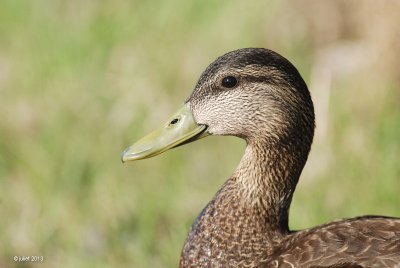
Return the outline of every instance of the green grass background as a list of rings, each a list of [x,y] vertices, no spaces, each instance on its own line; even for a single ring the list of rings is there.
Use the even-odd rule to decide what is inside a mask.
[[[284,55],[296,65],[309,85],[318,110],[316,141],[296,192],[291,210],[290,224],[293,229],[309,227],[339,218],[370,214],[400,216],[400,68],[398,60],[400,30],[398,24],[399,2],[393,1],[251,1],[186,1],[180,0],[154,1],[0,0],[0,267],[177,267],[180,251],[189,228],[194,219],[237,165],[245,145],[243,141],[230,137],[212,137],[168,152],[155,158],[122,165],[119,156],[125,147],[164,122],[188,96],[203,69],[220,54],[242,47],[267,47]],[[14,256],[40,255],[44,257],[44,263],[19,263],[12,261]]]

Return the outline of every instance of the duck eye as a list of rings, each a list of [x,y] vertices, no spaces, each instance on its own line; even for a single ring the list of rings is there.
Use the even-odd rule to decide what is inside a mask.
[[[237,83],[237,79],[235,77],[231,76],[227,76],[222,79],[222,86],[228,88],[233,88]]]

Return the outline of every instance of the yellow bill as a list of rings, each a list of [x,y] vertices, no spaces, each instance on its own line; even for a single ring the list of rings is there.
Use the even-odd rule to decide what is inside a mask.
[[[162,153],[170,149],[189,142],[208,136],[206,132],[207,127],[204,125],[198,125],[195,121],[188,102],[179,109],[163,127],[147,135],[126,149],[121,156],[122,162],[138,160],[152,157]]]

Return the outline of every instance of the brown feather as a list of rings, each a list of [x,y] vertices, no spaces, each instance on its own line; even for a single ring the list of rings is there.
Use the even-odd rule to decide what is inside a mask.
[[[188,236],[182,251],[180,267],[362,267],[400,267],[400,219],[375,216],[368,216],[337,221],[306,230],[291,232],[288,226],[288,213],[294,190],[309,153],[314,135],[314,113],[313,104],[307,86],[294,66],[287,60],[271,50],[250,48],[230,52],[217,59],[205,70],[188,100],[195,119],[198,124],[206,125],[208,133],[216,135],[231,135],[246,139],[247,147],[239,166],[197,218]],[[236,87],[224,88],[221,83],[222,78],[233,75],[238,81]]]

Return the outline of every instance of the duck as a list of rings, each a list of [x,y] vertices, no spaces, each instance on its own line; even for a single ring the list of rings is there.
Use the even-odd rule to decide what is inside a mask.
[[[194,221],[184,244],[179,262],[179,267],[327,267],[400,267],[400,218],[381,216],[365,216],[338,220],[303,230],[291,230],[288,223],[290,206],[295,189],[307,160],[314,136],[315,122],[313,103],[307,86],[296,67],[280,54],[264,48],[242,48],[222,55],[209,65],[201,75],[194,89],[181,108],[168,119],[161,127],[130,146],[122,154],[122,162],[150,158],[171,149],[212,135],[235,136],[245,140],[246,148],[238,166]]]

